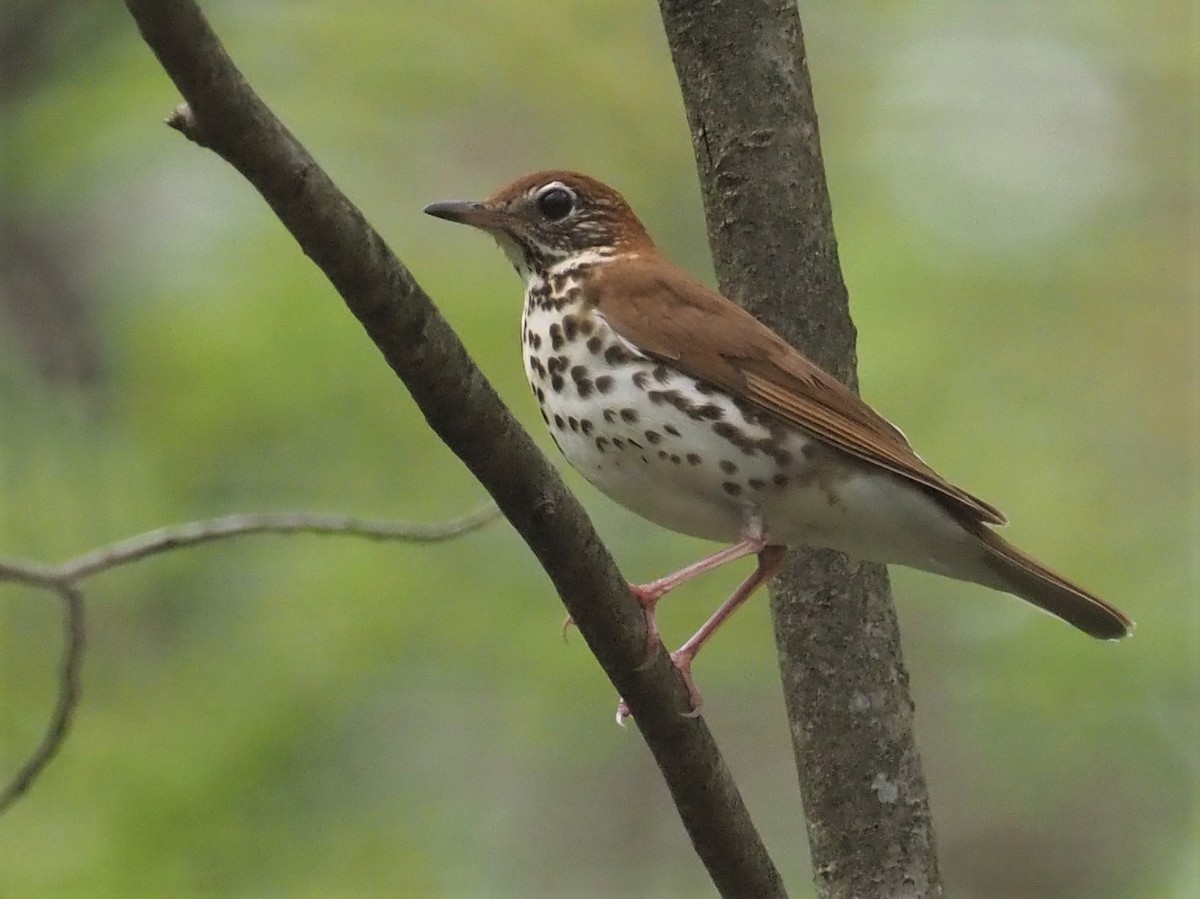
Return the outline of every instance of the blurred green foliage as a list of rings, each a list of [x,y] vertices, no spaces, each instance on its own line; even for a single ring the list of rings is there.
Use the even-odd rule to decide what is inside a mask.
[[[859,332],[862,389],[944,473],[1008,511],[1016,540],[1119,603],[1140,621],[1134,640],[1103,646],[994,593],[903,571],[894,575],[948,890],[957,897],[1184,897],[1200,893],[1198,526],[1197,18],[1189,4],[871,3],[805,3],[805,24],[842,254]],[[26,799],[0,820],[2,896],[695,896],[711,891],[637,734],[612,727],[613,694],[580,639],[558,640],[562,608],[528,550],[501,521],[452,545],[411,547],[319,538],[251,538],[162,557],[90,582],[86,694],[66,749]],[[240,510],[303,508],[428,521],[452,517],[484,501],[484,493],[438,441],[331,289],[236,173],[159,124],[178,98],[120,5],[18,0],[7,11],[29,28],[0,63],[0,217],[11,243],[0,278],[0,552],[48,561],[166,523]],[[711,277],[687,129],[654,3],[628,0],[223,3],[204,5],[246,75],[383,233],[439,304],[517,414],[549,449],[523,381],[516,347],[520,288],[499,252],[475,235],[420,215],[430,200],[477,197],[527,169],[569,165],[622,188],[670,255]],[[805,841],[764,600],[760,599],[730,625],[697,666],[708,717],[795,897],[809,890]],[[61,637],[58,610],[44,595],[0,584],[0,769],[13,771],[37,741],[51,707]],[[638,521],[571,476],[630,578],[644,581],[698,555],[705,546]],[[679,592],[661,618],[671,641],[690,633],[743,572],[729,572]]]

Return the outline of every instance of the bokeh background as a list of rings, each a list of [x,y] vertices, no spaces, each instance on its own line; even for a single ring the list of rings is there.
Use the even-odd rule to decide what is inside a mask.
[[[1200,894],[1200,493],[1198,22],[1194,3],[818,2],[802,4],[840,245],[859,333],[862,389],[944,473],[1008,511],[1013,538],[1120,604],[1140,621],[1134,640],[1099,645],[999,594],[900,570],[893,574],[946,881],[954,897],[1189,897]],[[454,544],[417,547],[320,538],[251,538],[161,557],[92,581],[85,697],[67,747],[27,798],[0,820],[0,895],[21,896],[698,896],[712,894],[643,743],[611,723],[615,696],[580,639],[559,640],[562,607],[526,548],[502,520]],[[434,436],[343,305],[247,185],[223,163],[160,124],[178,98],[119,3],[4,0],[0,51],[0,553],[52,561],[157,525],[236,511],[300,508],[430,522],[480,505],[485,494]],[[552,165],[579,168],[622,188],[672,257],[712,280],[689,138],[656,7],[648,0],[205,3],[206,10],[248,77],[391,243],[448,316],[500,392],[548,449],[516,352],[521,287],[489,241],[419,213],[430,200],[479,197],[519,173]],[[697,665],[708,718],[794,896],[810,895],[805,839],[765,600],[740,613]],[[44,595],[0,584],[0,770],[12,772],[38,740],[51,705],[61,641],[59,608]],[[637,520],[570,476],[630,579],[648,580],[709,548]],[[668,601],[662,619],[668,642],[682,641],[744,572],[712,576]]]

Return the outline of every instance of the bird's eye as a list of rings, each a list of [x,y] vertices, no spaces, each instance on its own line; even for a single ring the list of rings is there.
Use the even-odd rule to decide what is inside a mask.
[[[536,197],[537,208],[543,217],[552,221],[559,221],[566,217],[573,211],[575,204],[575,197],[573,193],[562,185],[556,183],[543,189]]]

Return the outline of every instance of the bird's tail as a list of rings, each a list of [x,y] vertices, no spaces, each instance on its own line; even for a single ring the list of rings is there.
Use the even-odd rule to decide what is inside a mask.
[[[983,577],[972,579],[1012,594],[1098,639],[1118,640],[1132,633],[1135,623],[1115,607],[1032,558],[985,526],[981,525],[974,532],[982,548]]]

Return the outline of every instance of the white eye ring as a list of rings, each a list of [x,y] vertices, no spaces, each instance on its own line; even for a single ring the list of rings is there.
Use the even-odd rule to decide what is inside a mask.
[[[560,221],[566,218],[575,210],[577,197],[573,191],[561,182],[556,181],[539,188],[534,197],[535,206],[542,217],[550,221]]]

